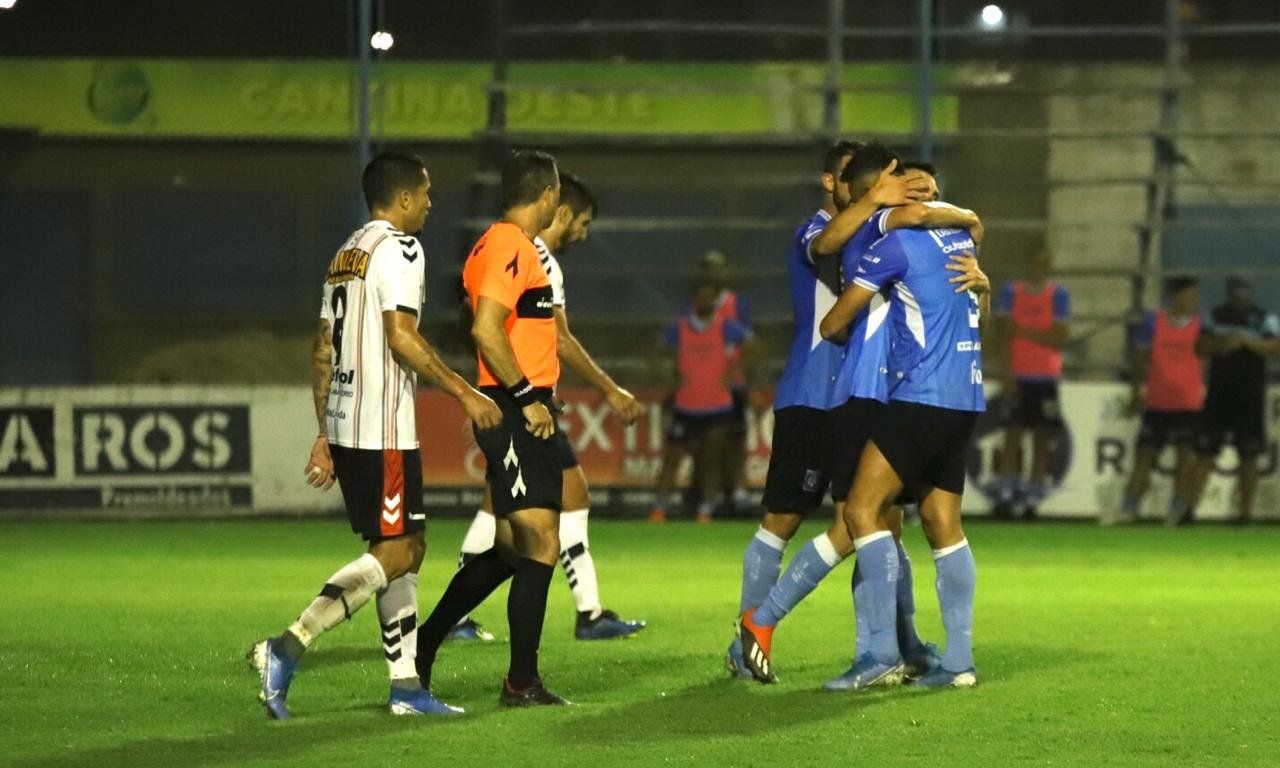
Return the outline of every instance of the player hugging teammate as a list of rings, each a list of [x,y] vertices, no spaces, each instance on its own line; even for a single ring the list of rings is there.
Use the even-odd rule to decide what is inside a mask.
[[[970,651],[975,567],[959,521],[965,458],[977,413],[983,410],[979,319],[987,313],[989,283],[974,257],[983,228],[974,213],[931,201],[936,198],[936,183],[927,170],[899,171],[897,158],[882,145],[849,143],[833,146],[824,171],[825,206],[798,234],[790,263],[797,337],[780,385],[774,451],[766,492],[767,516],[745,556],[739,633],[727,656],[731,670],[772,682],[771,637],[779,620],[849,553],[859,552],[854,582],[857,635],[854,666],[825,686],[834,691],[900,683],[908,673],[923,686],[967,686],[977,682]],[[900,543],[901,512],[895,501],[918,500],[938,570],[938,589],[948,640],[944,655],[920,640],[914,629],[910,563]],[[832,484],[837,521],[796,555],[785,574],[777,578],[783,547],[798,527],[799,515],[815,509]],[[822,282],[819,258],[841,253],[840,298]],[[789,422],[809,417],[809,429],[791,428]]]

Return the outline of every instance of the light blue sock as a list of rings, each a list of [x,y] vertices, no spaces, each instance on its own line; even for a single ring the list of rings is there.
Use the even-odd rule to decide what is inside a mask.
[[[762,626],[775,626],[801,601],[817,587],[818,583],[842,560],[824,532],[808,542],[797,552],[780,578],[770,591],[767,598],[754,612],[751,620]]]
[[[781,567],[781,562],[787,542],[761,527],[757,531],[751,540],[745,552],[743,560],[743,572],[739,613],[762,605],[770,591],[776,584]]]
[[[866,621],[867,643],[866,648],[859,651],[863,656],[869,653],[878,663],[895,664],[901,660],[896,631],[896,583],[898,576],[898,549],[890,532],[882,531],[854,541],[862,577],[862,588],[864,592],[856,606],[859,617],[865,616]]]
[[[855,619],[855,646],[852,658],[856,659],[862,654],[869,652],[870,642],[866,615],[864,611],[857,609],[869,599],[866,585],[861,572],[860,565],[855,560],[855,566],[853,570],[852,585]]]
[[[897,584],[896,625],[899,648],[903,652],[914,650],[923,645],[914,624],[915,607],[913,589],[913,575],[911,561],[900,540],[897,545],[899,567]]]
[[[937,575],[936,588],[947,639],[945,651],[942,658],[942,667],[953,672],[961,672],[973,668],[972,639],[974,598],[976,583],[976,568],[971,549],[965,540],[956,545],[934,551]]]

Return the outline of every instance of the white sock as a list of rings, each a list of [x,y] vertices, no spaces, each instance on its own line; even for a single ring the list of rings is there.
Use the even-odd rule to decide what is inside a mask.
[[[565,512],[561,513],[559,532],[562,564],[569,582],[576,609],[579,613],[587,613],[591,619],[597,618],[602,611],[595,568],[588,541],[588,509]]]
[[[378,591],[387,586],[386,577],[381,565],[375,557],[367,553],[336,571],[327,581],[320,593],[288,629],[306,648],[318,637],[354,614]]]
[[[386,588],[378,593],[376,602],[385,657],[387,661],[390,679],[394,682],[418,678],[415,665],[416,651],[418,573],[408,573],[389,583]]]
[[[461,555],[474,555],[482,553],[494,546],[496,526],[496,519],[494,515],[486,513],[482,510],[477,512],[464,537],[460,550]]]
[[[476,514],[464,537],[459,554],[458,568],[461,569],[469,559],[488,550],[494,546],[496,531],[496,515],[486,513],[482,508]],[[458,624],[464,624],[472,620],[469,614],[464,616],[459,620]]]
[[[816,551],[824,563],[831,568],[837,566],[843,559],[839,554],[826,532],[824,532],[813,539]]]

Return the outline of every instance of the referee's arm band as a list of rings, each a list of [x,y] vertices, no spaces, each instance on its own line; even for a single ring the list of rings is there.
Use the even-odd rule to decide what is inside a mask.
[[[522,408],[537,402],[537,397],[533,386],[526,377],[522,377],[520,381],[513,385],[507,387],[508,392],[516,402]]]

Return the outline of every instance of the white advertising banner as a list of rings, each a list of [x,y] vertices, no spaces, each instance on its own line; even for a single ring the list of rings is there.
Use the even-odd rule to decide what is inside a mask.
[[[333,513],[342,507],[337,488],[325,494],[304,485],[303,466],[316,431],[309,388],[295,387],[119,387],[0,390],[0,517],[54,515],[61,511],[110,515],[182,517],[187,515],[277,513]],[[1064,384],[1061,394],[1065,425],[1051,457],[1052,487],[1039,512],[1044,517],[1092,517],[1117,511],[1131,466],[1139,419],[1126,414],[1128,388],[1122,384]],[[626,507],[647,502],[647,478],[616,469],[635,465],[636,447],[623,438],[583,447],[582,457],[599,507]],[[479,482],[463,471],[467,459],[461,440],[442,440],[437,433],[422,453],[430,508],[470,513],[478,499]],[[994,494],[996,461],[1003,446],[1001,398],[993,395],[989,412],[980,419],[970,455],[966,513],[988,512]],[[1262,458],[1257,514],[1262,519],[1280,517],[1280,476],[1276,436],[1280,434],[1280,386],[1269,390],[1265,411],[1269,438]],[[1205,520],[1232,517],[1238,457],[1227,447],[1219,459],[1197,516]],[[1170,498],[1174,455],[1170,448],[1161,456],[1142,506],[1144,516],[1162,519]],[[758,414],[754,422],[751,481],[758,486],[768,459],[768,414]],[[452,436],[458,415],[423,396],[419,404],[434,411],[419,416],[420,430],[435,425]],[[570,435],[587,435],[571,408],[562,423]]]

